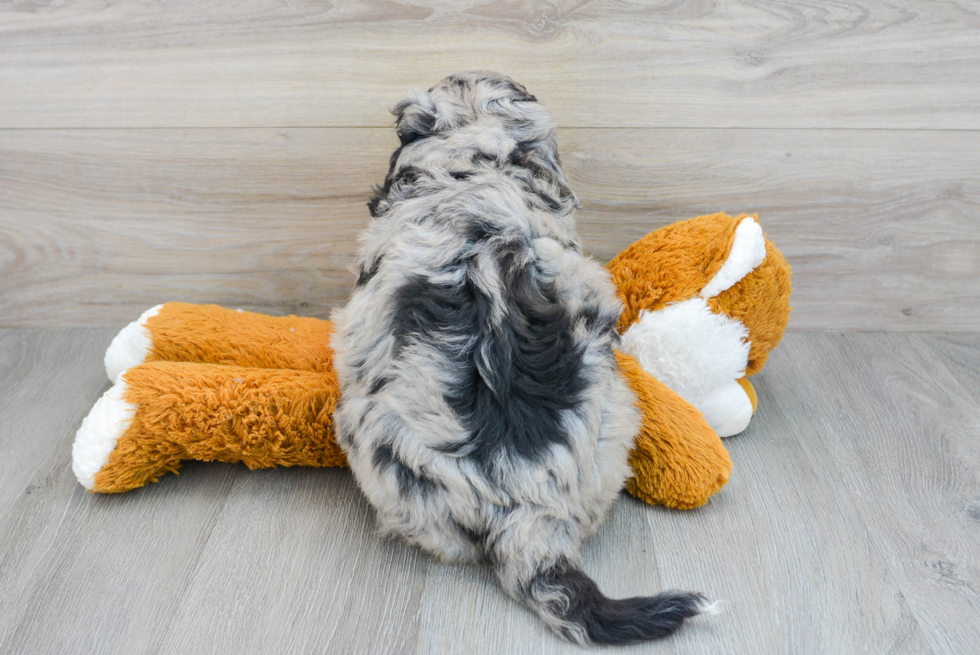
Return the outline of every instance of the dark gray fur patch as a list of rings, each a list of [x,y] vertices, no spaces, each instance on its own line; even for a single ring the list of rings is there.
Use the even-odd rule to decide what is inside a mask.
[[[371,384],[368,391],[369,395],[373,395],[379,393],[387,384],[391,382],[392,378],[386,376],[382,376],[374,380]]]
[[[622,645],[667,637],[678,629],[684,620],[700,613],[706,600],[698,593],[668,591],[649,597],[637,597],[618,600],[609,598],[602,594],[595,582],[579,569],[565,561],[559,561],[532,580],[525,593],[529,603],[536,606],[535,591],[545,593],[559,590],[568,603],[551,603],[542,609],[568,622],[583,627],[590,642],[596,644]],[[575,639],[572,635],[566,633],[566,638]]]
[[[471,436],[465,442],[445,445],[440,450],[474,458],[486,467],[501,453],[539,460],[551,446],[568,444],[559,411],[575,408],[588,382],[583,373],[583,350],[572,337],[575,321],[549,284],[538,281],[520,256],[526,246],[519,242],[504,242],[495,253],[500,266],[506,316],[500,328],[494,328],[491,319],[492,303],[466,274],[458,285],[437,284],[420,275],[412,278],[396,291],[393,321],[396,352],[420,340],[430,347],[441,348],[453,367],[456,384],[444,391],[444,397]],[[611,330],[617,317],[608,316],[605,328]]]
[[[379,271],[383,258],[383,254],[374,261],[368,269],[360,271],[356,284],[358,287],[368,283]]]
[[[375,449],[372,460],[373,466],[379,470],[393,470],[396,477],[400,495],[404,497],[414,495],[424,497],[435,490],[439,486],[436,482],[416,473],[396,456],[390,446],[380,445]]]

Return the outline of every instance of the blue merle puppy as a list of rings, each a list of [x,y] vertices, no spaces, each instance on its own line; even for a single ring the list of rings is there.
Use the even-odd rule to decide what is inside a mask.
[[[392,154],[388,176],[369,204],[372,217],[357,258],[359,276],[349,304],[336,315],[335,351],[343,398],[335,416],[338,437],[361,488],[376,509],[384,529],[447,560],[489,560],[506,592],[528,606],[562,637],[581,644],[621,644],[663,637],[709,606],[701,595],[677,591],[622,600],[608,599],[579,567],[580,543],[598,526],[628,477],[627,454],[640,422],[634,395],[617,370],[613,352],[621,306],[605,269],[581,253],[571,212],[579,205],[560,167],[553,118],[519,83],[493,73],[465,73],[448,77],[426,92],[417,92],[394,108],[401,146]]]

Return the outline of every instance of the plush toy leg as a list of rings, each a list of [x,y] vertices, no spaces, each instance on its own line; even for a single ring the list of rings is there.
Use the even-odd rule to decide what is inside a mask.
[[[743,324],[722,314],[712,312],[703,298],[694,298],[671,304],[657,311],[642,313],[639,320],[623,334],[622,349],[636,358],[646,371],[700,411],[711,427],[723,438],[744,431],[752,416],[752,407],[746,394],[736,381],[744,375],[750,349],[747,330]]]
[[[199,305],[183,303],[169,303],[152,308],[122,330],[113,340],[105,356],[106,373],[112,381],[123,371],[145,362],[156,361],[177,361],[328,372],[333,370],[333,352],[329,345],[334,326],[329,321],[292,316],[280,317],[227,309],[214,305]]]
[[[728,481],[732,468],[732,461],[718,436],[695,408],[650,375],[630,356],[617,351],[617,360],[621,371],[630,383],[643,413],[642,428],[635,441],[629,460],[633,475],[627,482],[627,490],[639,499],[652,504],[661,504],[671,508],[688,509],[701,506]]]
[[[127,491],[157,480],[164,473],[177,471],[183,460],[242,462],[253,469],[281,466],[345,466],[346,458],[333,439],[332,414],[340,392],[335,373],[256,368],[177,362],[150,362],[127,370],[117,378],[116,384],[98,401],[78,431],[73,450],[73,468],[80,482],[89,490],[107,493]]]
[[[124,372],[83,421],[73,448],[73,468],[81,484],[92,491],[111,493],[135,489],[178,469],[184,460],[243,462],[253,469],[295,465],[316,466],[345,466],[346,458],[333,439],[331,416],[339,393],[336,378],[330,374],[175,362],[150,362]],[[645,502],[676,508],[692,508],[702,505],[727,482],[732,464],[719,439],[694,408],[646,373],[632,357],[617,352],[618,363],[633,389],[644,412],[643,425],[629,459],[634,473],[626,489]]]

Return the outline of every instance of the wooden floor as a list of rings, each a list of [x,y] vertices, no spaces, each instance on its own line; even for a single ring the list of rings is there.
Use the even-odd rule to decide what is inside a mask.
[[[6,329],[0,337],[0,653],[508,653],[533,655],[581,651],[558,640],[525,609],[503,596],[484,567],[446,566],[415,550],[377,537],[369,508],[346,469],[302,469],[250,472],[244,466],[198,464],[142,490],[116,496],[88,495],[69,469],[72,438],[80,420],[106,386],[100,358],[114,331]],[[671,512],[622,496],[600,533],[585,548],[585,568],[609,594],[622,596],[674,587],[696,589],[728,603],[723,615],[696,618],[672,640],[618,652],[695,653],[977,653],[980,645],[980,335],[790,333],[756,379],[761,408],[747,432],[726,441],[735,465],[731,482],[704,509]]]

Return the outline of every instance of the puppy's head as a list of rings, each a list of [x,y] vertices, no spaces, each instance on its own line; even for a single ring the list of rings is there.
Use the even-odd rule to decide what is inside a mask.
[[[425,92],[418,91],[398,104],[392,111],[397,117],[396,129],[403,146],[437,134],[445,134],[482,122],[486,128],[499,127],[522,136],[528,131],[547,132],[554,129],[552,116],[523,86],[507,77],[493,72],[465,72],[448,76]]]
[[[482,156],[534,171],[535,177],[547,176],[558,189],[558,194],[570,210],[579,204],[562,173],[558,156],[556,133],[553,116],[525,87],[508,77],[497,73],[478,71],[450,75],[426,91],[418,91],[399,103],[392,111],[397,117],[396,130],[403,148],[413,146],[429,150],[428,143],[443,148],[450,158],[463,151],[478,151]]]

